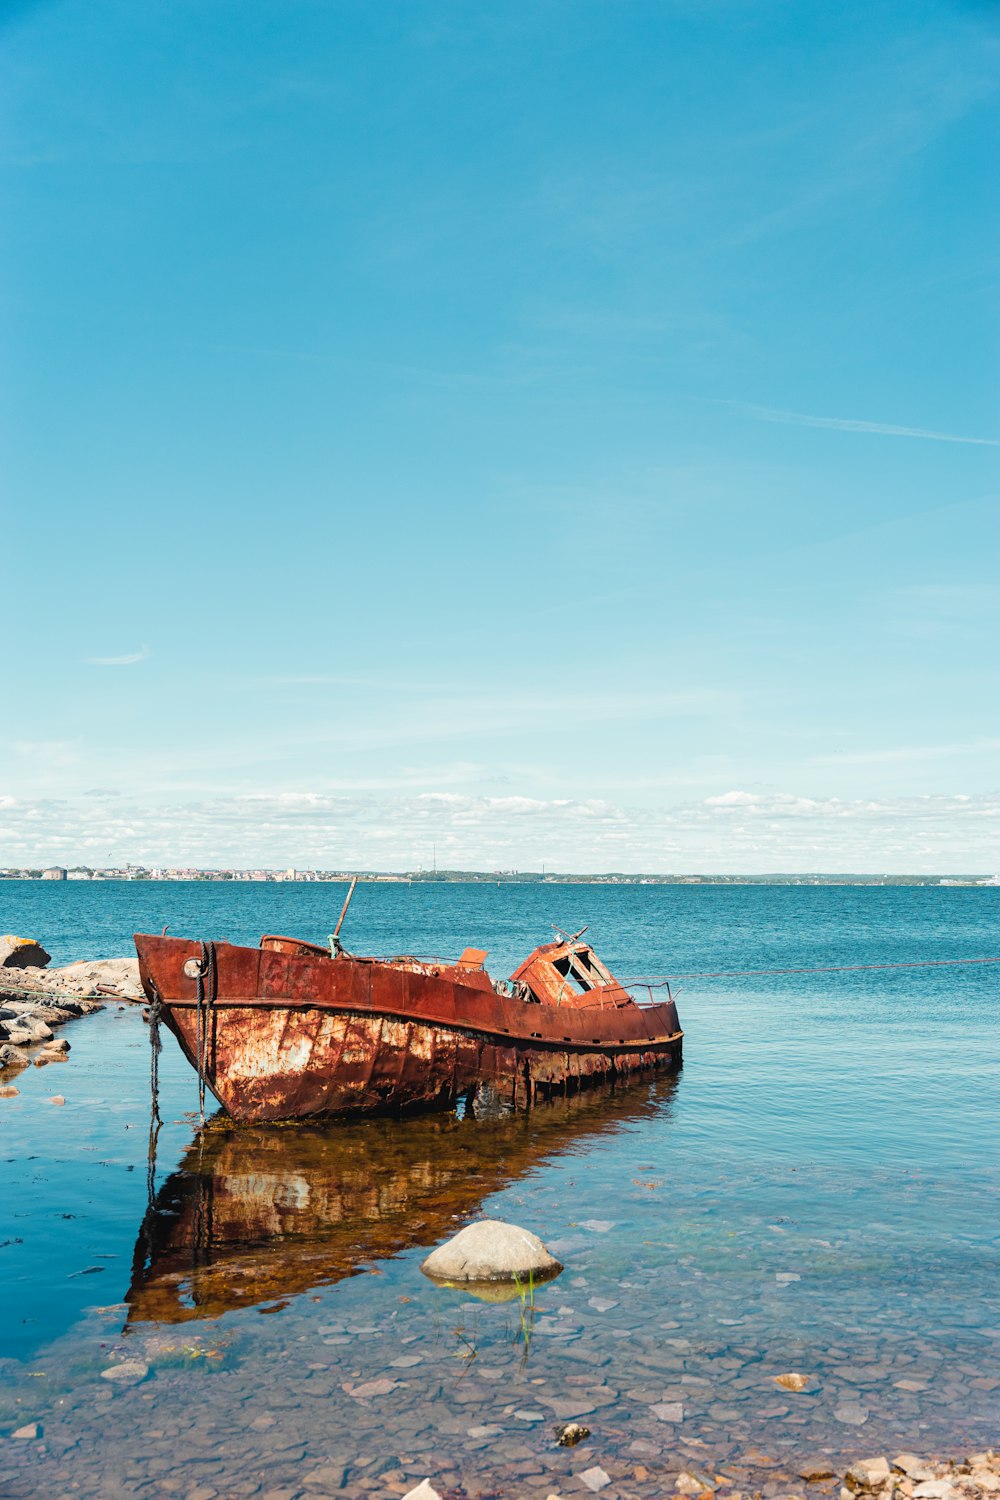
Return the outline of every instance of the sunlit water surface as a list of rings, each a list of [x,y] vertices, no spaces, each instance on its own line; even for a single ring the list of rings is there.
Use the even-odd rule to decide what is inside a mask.
[[[114,1008],[66,1027],[70,1061],[17,1075],[18,1097],[0,1100],[0,1280],[4,1293],[0,1434],[37,1420],[42,1439],[0,1441],[0,1495],[104,1496],[399,1495],[427,1475],[442,1490],[526,1496],[584,1492],[577,1475],[599,1463],[612,1478],[605,1497],[662,1495],[685,1465],[740,1491],[802,1494],[801,1460],[901,1450],[953,1452],[997,1442],[1000,1410],[1000,1061],[997,965],[681,981],[679,1007],[686,1034],[684,1072],[615,1092],[602,1090],[495,1122],[449,1117],[243,1129],[217,1122],[198,1134],[194,1075],[165,1038],[154,1209],[148,1213],[149,1044],[139,1010]],[[348,920],[354,950],[456,953],[468,944],[491,948],[490,971],[503,975],[557,924],[589,927],[597,951],[621,975],[988,957],[997,951],[998,889],[417,886],[361,887]],[[342,894],[330,886],[3,883],[0,929],[41,937],[57,961],[127,952],[134,929],[255,942],[267,930],[324,940]],[[566,1265],[563,1275],[523,1300],[491,1305],[430,1284],[418,1269],[429,1247],[482,1213],[536,1230]],[[142,1384],[118,1386],[100,1373],[124,1357],[150,1366]],[[578,1448],[557,1447],[555,1426],[573,1417],[592,1430]],[[794,1371],[811,1377],[805,1392],[788,1392],[773,1378]]]

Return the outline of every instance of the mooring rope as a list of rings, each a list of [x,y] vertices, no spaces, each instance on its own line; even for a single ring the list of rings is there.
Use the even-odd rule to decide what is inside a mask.
[[[1,971],[4,975],[0,980],[0,1000],[10,996],[32,997],[43,996],[56,1006],[62,1001],[76,1002],[117,1000],[123,1003],[138,1003],[142,996],[132,996],[114,991],[102,993],[96,990],[85,992],[69,989],[62,991],[42,986],[13,985],[7,980],[5,971]]]
[[[148,1208],[152,1211],[155,1195],[156,1155],[158,1136],[162,1124],[159,1108],[159,1058],[162,1047],[160,1032],[160,1020],[162,1008],[161,997],[151,980],[149,986],[152,996],[149,1005],[150,1071],[151,1112],[147,1162],[147,1188]]]
[[[639,985],[646,988],[661,988],[678,979],[703,979],[785,975],[903,969],[922,967],[933,967],[995,964],[1000,963],[1000,957],[910,961],[886,963],[796,967],[734,971],[679,972],[666,976],[634,976],[624,979],[623,983]]]
[[[205,1090],[207,1066],[208,1036],[211,1009],[215,1000],[216,978],[216,943],[201,941],[201,956],[197,974],[196,1017],[196,1053],[199,1093],[199,1108],[201,1125],[205,1124]]]

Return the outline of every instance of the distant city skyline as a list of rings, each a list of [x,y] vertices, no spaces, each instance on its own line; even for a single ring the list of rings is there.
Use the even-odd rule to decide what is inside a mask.
[[[6,427],[0,469],[5,546],[0,866],[67,864],[408,869],[441,867],[730,873],[994,870],[1000,862],[1000,631],[995,159],[1000,131],[1000,23],[995,9],[949,0],[791,8],[778,0],[484,5],[230,0],[211,6],[38,1],[0,17],[3,95],[0,391]]]
[[[1000,874],[989,875],[953,872],[949,875],[904,873],[816,872],[754,874],[625,872],[609,871],[589,874],[571,871],[548,872],[535,870],[434,870],[423,867],[410,871],[338,870],[205,867],[150,867],[128,864],[121,867],[73,867],[57,866],[40,869],[0,867],[0,881],[36,880],[47,881],[141,882],[322,883],[407,883],[569,884],[578,883],[641,884],[812,884],[981,886],[1000,887]]]

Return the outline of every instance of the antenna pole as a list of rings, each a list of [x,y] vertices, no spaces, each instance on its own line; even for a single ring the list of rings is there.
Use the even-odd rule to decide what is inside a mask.
[[[355,875],[351,880],[350,886],[342,907],[336,926],[330,937],[331,955],[334,955],[341,950],[339,935],[359,878]]]

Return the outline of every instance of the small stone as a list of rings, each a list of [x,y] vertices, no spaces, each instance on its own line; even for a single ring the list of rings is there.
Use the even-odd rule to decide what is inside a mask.
[[[615,1227],[615,1221],[608,1221],[592,1219],[580,1223],[579,1227],[594,1233],[607,1233]]]
[[[469,1225],[444,1244],[438,1247],[424,1260],[421,1269],[431,1279],[447,1283],[454,1282],[527,1281],[530,1277],[545,1281],[562,1272],[562,1265],[552,1257],[540,1239],[530,1231],[500,1221],[485,1219]]]
[[[915,1486],[913,1492],[914,1500],[952,1500],[959,1495],[959,1491],[946,1479],[935,1479],[930,1481],[920,1483]]]
[[[847,1425],[863,1425],[868,1419],[868,1409],[855,1402],[847,1402],[834,1409],[833,1415],[836,1420]]]
[[[684,1411],[683,1404],[679,1402],[663,1402],[651,1405],[650,1410],[660,1421],[671,1423],[679,1423],[683,1421]]]
[[[24,1440],[35,1440],[41,1437],[42,1433],[42,1429],[40,1423],[32,1423],[23,1426],[14,1431],[11,1435],[13,1439]]]
[[[348,1383],[342,1387],[354,1398],[363,1400],[389,1394],[397,1388],[397,1382],[386,1377],[378,1378],[352,1386]]]
[[[149,1373],[149,1365],[138,1361],[124,1361],[111,1366],[101,1372],[101,1378],[118,1385],[136,1384],[146,1379]]]
[[[568,1422],[555,1429],[557,1442],[561,1446],[570,1447],[575,1446],[590,1436],[591,1430],[585,1426],[574,1422]]]
[[[218,1492],[213,1488],[206,1486],[197,1486],[187,1493],[185,1500],[214,1500]]]
[[[599,1313],[604,1313],[618,1306],[618,1301],[610,1299],[595,1296],[589,1299],[589,1306]]]
[[[912,1454],[900,1454],[893,1461],[892,1467],[907,1477],[918,1483],[934,1479],[933,1472],[922,1459]]]
[[[693,1496],[702,1494],[705,1488],[701,1481],[687,1471],[683,1471],[678,1476],[675,1482],[675,1490],[680,1494]]]
[[[334,1463],[330,1463],[318,1467],[303,1478],[302,1482],[305,1486],[327,1492],[343,1489],[345,1474],[345,1467]]]
[[[503,1430],[500,1426],[493,1424],[486,1424],[470,1427],[467,1431],[467,1435],[474,1439],[482,1439],[498,1435]]]
[[[890,1476],[889,1464],[883,1456],[873,1459],[861,1460],[851,1465],[846,1474],[847,1485],[856,1488],[873,1489],[884,1483]]]
[[[70,1049],[70,1044],[65,1038],[59,1037],[53,1037],[51,1041],[47,1041],[43,1048],[43,1052],[60,1053],[67,1053]]]
[[[787,1284],[799,1281],[801,1278],[798,1273],[781,1272],[775,1274],[775,1279],[778,1284]]]
[[[784,1389],[793,1392],[803,1392],[812,1382],[812,1377],[798,1372],[788,1372],[774,1377],[774,1381]]]
[[[811,1483],[833,1478],[835,1471],[827,1461],[818,1459],[804,1463],[798,1470],[798,1477]]]
[[[429,1480],[425,1479],[418,1485],[403,1496],[403,1500],[441,1500],[439,1493],[434,1489]]]
[[[18,1096],[20,1091],[12,1085],[0,1086],[0,1098],[12,1098]]]
[[[414,1367],[423,1362],[423,1357],[419,1355],[403,1355],[391,1361],[392,1367],[405,1369]]]
[[[927,1390],[927,1383],[922,1381],[917,1381],[909,1379],[904,1379],[894,1382],[894,1387],[909,1393],[919,1393]]]
[[[536,1410],[524,1408],[525,1409],[517,1409],[513,1412],[513,1416],[518,1419],[529,1423],[533,1423],[544,1420],[544,1413]]]
[[[65,1105],[66,1101],[64,1096],[58,1094],[50,1097],[49,1102],[55,1105],[61,1106]]]
[[[611,1482],[610,1476],[601,1466],[595,1466],[583,1472],[578,1476],[582,1483],[593,1492],[597,1493]]]

